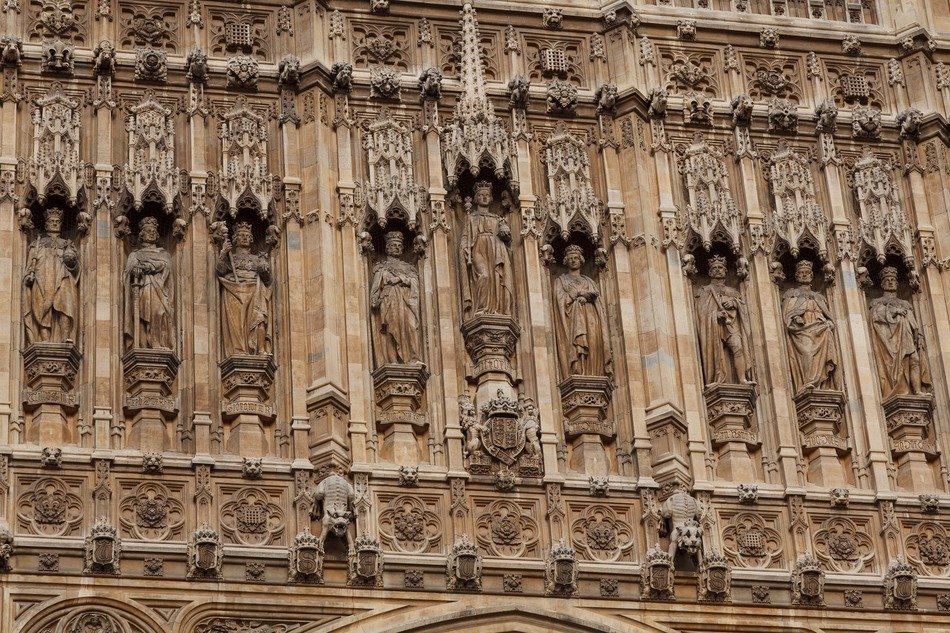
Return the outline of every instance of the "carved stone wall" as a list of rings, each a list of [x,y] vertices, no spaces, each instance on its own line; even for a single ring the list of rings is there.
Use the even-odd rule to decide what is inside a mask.
[[[0,0],[0,272],[0,462],[0,631],[14,633],[308,633],[316,631],[781,631],[853,631],[942,630],[950,613],[950,139],[950,0],[692,0],[456,2],[396,0]]]

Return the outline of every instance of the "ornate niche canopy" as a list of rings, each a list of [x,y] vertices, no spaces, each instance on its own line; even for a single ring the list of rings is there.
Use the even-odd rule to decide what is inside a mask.
[[[892,167],[869,151],[865,152],[855,164],[853,174],[854,190],[860,215],[859,224],[860,239],[863,243],[863,250],[883,264],[888,254],[899,255],[910,270],[915,269],[912,243],[913,235],[910,223],[901,205],[900,194],[892,177]]]
[[[368,162],[368,181],[361,186],[362,202],[366,209],[366,224],[375,219],[381,227],[385,227],[390,218],[401,218],[412,231],[416,229],[424,202],[425,189],[414,181],[411,133],[408,126],[401,124],[394,119],[389,109],[383,107],[376,119],[367,123],[363,143]]]
[[[221,142],[222,161],[219,187],[223,210],[232,217],[236,217],[239,209],[256,209],[262,219],[267,219],[274,199],[273,176],[268,172],[267,157],[267,123],[264,117],[254,112],[244,98],[238,98],[230,111],[222,115],[219,130]]]
[[[549,195],[542,201],[542,209],[548,225],[547,234],[557,231],[565,241],[569,239],[571,232],[576,231],[587,234],[593,242],[600,244],[600,229],[603,205],[596,195],[591,182],[589,158],[586,149],[586,143],[575,135],[561,121],[545,143],[544,156],[548,178]]]
[[[442,139],[443,153],[443,162],[450,188],[456,185],[459,175],[467,170],[476,177],[482,167],[493,172],[496,178],[506,180],[510,173],[512,149],[508,132],[495,114],[493,106],[486,94],[485,80],[480,52],[478,27],[474,7],[468,2],[463,5],[461,25],[460,80],[463,90],[454,108],[454,120],[445,128]]]
[[[727,245],[737,256],[740,251],[740,236],[742,229],[742,218],[731,192],[727,170],[722,158],[722,153],[709,145],[701,135],[697,135],[692,144],[688,146],[678,168],[684,179],[687,197],[685,209],[679,215],[679,223],[684,239],[685,250],[691,251],[700,246],[710,252],[714,241]]]
[[[174,147],[174,122],[171,110],[158,102],[152,94],[146,94],[141,101],[130,109],[126,127],[129,137],[128,160],[125,167],[125,185],[134,209],[139,211],[147,201],[160,205],[165,213],[172,213],[180,190],[179,174],[175,164]]]
[[[797,259],[801,248],[812,248],[823,263],[828,261],[827,240],[829,221],[817,200],[814,182],[807,160],[783,144],[771,157],[769,163],[769,183],[774,202],[774,208],[769,223],[773,232],[773,250],[785,250]]]
[[[69,204],[75,206],[83,187],[84,164],[80,159],[80,132],[81,116],[79,103],[67,97],[59,83],[53,83],[49,91],[42,97],[36,100],[32,109],[33,132],[33,151],[29,166],[29,182],[34,189],[40,204],[45,204],[48,196],[57,195],[67,200]]]

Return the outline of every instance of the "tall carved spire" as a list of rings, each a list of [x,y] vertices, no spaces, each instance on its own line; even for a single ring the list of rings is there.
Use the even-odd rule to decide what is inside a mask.
[[[507,131],[495,114],[494,109],[486,93],[477,22],[474,7],[468,2],[463,5],[461,22],[462,40],[460,67],[460,77],[462,92],[455,106],[454,120],[445,130],[443,138],[444,150],[444,164],[450,186],[455,186],[459,174],[467,169],[476,176],[482,166],[493,170],[497,178],[505,178],[506,171],[510,169],[511,146]]]

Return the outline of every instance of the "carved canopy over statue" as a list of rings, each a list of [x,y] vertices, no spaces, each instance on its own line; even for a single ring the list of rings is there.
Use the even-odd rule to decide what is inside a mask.
[[[750,345],[751,337],[750,318],[746,302],[739,291],[725,284],[727,270],[726,257],[717,255],[710,258],[709,269],[710,283],[700,289],[697,300],[697,320],[699,332],[700,348],[705,384],[753,384],[753,359]]]
[[[139,227],[139,247],[129,255],[125,270],[125,321],[123,330],[126,344],[129,348],[174,349],[174,285],[171,256],[167,250],[156,243],[159,235],[157,219],[151,216],[142,218]]]
[[[422,363],[419,275],[414,265],[400,259],[403,252],[403,234],[399,231],[389,231],[385,237],[386,258],[374,265],[370,299],[372,311],[374,346],[377,365]]]
[[[253,239],[252,228],[248,222],[237,222],[233,232],[233,247],[230,240],[224,240],[215,269],[221,286],[221,298],[222,344],[224,357],[236,355],[270,355],[272,351],[272,341],[270,331],[271,301],[271,268],[266,256],[251,251]]]
[[[584,262],[582,247],[572,244],[566,248],[563,262],[569,271],[556,278],[554,285],[555,309],[554,313],[555,329],[558,345],[558,356],[563,378],[573,375],[596,376],[612,376],[612,359],[605,315],[599,287],[595,281],[579,272]]]
[[[63,343],[77,341],[79,302],[78,296],[79,262],[78,253],[72,241],[61,237],[63,210],[54,206],[45,211],[45,235],[38,236],[29,247],[23,282],[24,286],[24,321],[27,346],[39,342]]]
[[[474,197],[474,208],[466,200],[466,215],[462,232],[460,252],[461,267],[463,271],[462,282],[463,312],[469,317],[479,314],[488,314],[513,316],[513,285],[511,253],[508,246],[511,240],[511,232],[505,220],[492,210],[493,199],[491,182],[481,181],[475,184]]]
[[[907,301],[897,297],[898,270],[891,266],[885,266],[880,273],[880,285],[884,295],[871,301],[869,308],[871,338],[882,394],[885,400],[895,396],[918,395],[929,391],[931,383],[924,348],[924,336],[915,318],[912,305]]]
[[[785,291],[782,300],[783,323],[787,334],[788,353],[795,393],[810,389],[838,389],[837,370],[839,364],[838,350],[835,343],[834,324],[826,298],[811,288],[813,277],[813,263],[809,260],[800,260],[796,266],[795,278],[799,286]]]

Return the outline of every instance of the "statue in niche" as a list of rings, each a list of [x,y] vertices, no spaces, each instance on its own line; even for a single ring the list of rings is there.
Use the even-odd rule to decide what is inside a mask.
[[[404,237],[401,231],[391,231],[385,234],[386,258],[374,265],[370,299],[373,318],[373,332],[377,365],[421,363],[420,297],[418,272],[414,266],[400,259],[404,248]]]
[[[272,342],[269,331],[271,296],[271,269],[266,257],[251,251],[253,239],[252,228],[248,222],[238,222],[233,229],[233,247],[230,240],[224,240],[216,266],[216,272],[221,285],[221,309],[223,353],[225,357],[236,355],[268,355],[272,353]]]
[[[575,245],[568,245],[562,262],[569,270],[557,278],[554,284],[555,309],[554,314],[556,336],[558,341],[558,356],[563,378],[573,375],[594,376],[612,376],[611,353],[606,319],[597,283],[579,271],[585,262],[582,247]]]
[[[739,291],[725,284],[727,269],[726,257],[716,255],[710,258],[709,269],[710,283],[700,289],[697,298],[697,307],[700,348],[705,384],[754,384],[750,321],[747,305]]]
[[[801,259],[795,266],[795,279],[799,286],[786,291],[782,298],[783,323],[787,334],[787,343],[793,383],[796,394],[811,389],[837,390],[837,371],[839,361],[834,332],[834,323],[826,298],[811,288],[813,277],[813,262]]]
[[[504,219],[491,210],[493,199],[491,182],[478,181],[474,190],[474,209],[470,201],[466,200],[466,217],[461,239],[460,255],[461,267],[464,271],[462,283],[463,311],[468,316],[480,314],[507,315],[511,317],[513,310],[513,286],[511,253],[508,246],[511,241],[511,231]]]
[[[173,349],[174,331],[174,292],[171,256],[166,249],[158,245],[158,220],[149,215],[141,220],[138,233],[139,247],[129,255],[125,269],[125,309],[124,335],[127,348]]]
[[[880,276],[880,286],[884,295],[872,300],[869,306],[871,337],[880,385],[885,401],[896,396],[923,394],[929,390],[931,383],[925,355],[923,334],[915,318],[912,305],[907,301],[896,297],[898,285],[898,272],[895,267],[887,266],[882,269]]]
[[[63,210],[53,206],[44,212],[45,234],[37,237],[29,247],[24,278],[24,317],[26,345],[42,342],[60,343],[75,342],[77,337],[79,301],[78,294],[79,264],[78,252],[71,241],[61,237]]]

